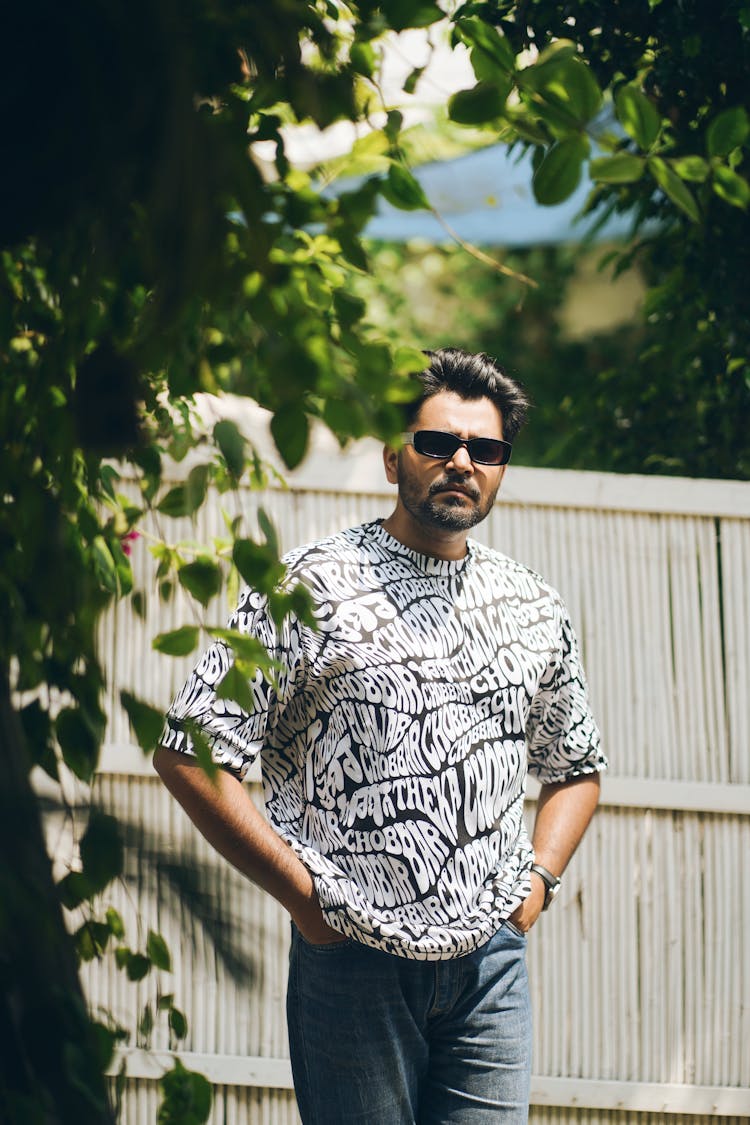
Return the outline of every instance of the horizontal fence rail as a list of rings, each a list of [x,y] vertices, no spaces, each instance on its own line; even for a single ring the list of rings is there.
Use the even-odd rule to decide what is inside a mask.
[[[750,1110],[747,1091],[713,1087],[627,1082],[606,1082],[532,1076],[531,1105],[647,1112],[655,1108],[659,1113],[719,1117],[731,1117],[744,1114]],[[127,1078],[155,1081],[179,1058],[185,1067],[200,1072],[216,1086],[257,1087],[268,1089],[293,1089],[291,1065],[288,1060],[259,1057],[205,1055],[185,1052],[149,1051],[126,1047],[117,1051],[108,1072],[114,1076],[124,1063]]]
[[[599,807],[623,807],[637,809],[666,809],[702,812],[731,813],[750,815],[750,785],[732,785],[683,781],[661,781],[649,780],[647,784],[636,778],[619,778],[604,775]],[[130,743],[120,745],[108,743],[102,747],[98,773],[126,776],[154,776],[150,755],[144,754],[140,748]],[[527,782],[527,800],[536,801],[540,784],[530,776]],[[261,779],[260,764],[256,760],[249,769],[246,781],[259,783]],[[40,776],[39,785],[45,785],[45,779]]]

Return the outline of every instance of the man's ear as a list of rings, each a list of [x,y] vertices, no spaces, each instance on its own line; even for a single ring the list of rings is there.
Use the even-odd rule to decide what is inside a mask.
[[[386,478],[389,483],[394,484],[398,484],[398,451],[387,445],[383,447],[383,456]]]

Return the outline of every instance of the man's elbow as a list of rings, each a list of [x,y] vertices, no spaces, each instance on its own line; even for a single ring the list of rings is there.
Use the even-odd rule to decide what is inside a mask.
[[[587,775],[580,779],[582,787],[580,797],[582,811],[589,819],[593,816],[599,805],[601,794],[601,775],[598,771]]]
[[[176,751],[168,749],[159,744],[154,752],[152,761],[154,769],[164,783],[168,785],[168,779],[173,776],[177,766],[181,757]]]
[[[590,778],[593,794],[593,800],[595,808],[599,804],[601,796],[601,773],[596,771]]]

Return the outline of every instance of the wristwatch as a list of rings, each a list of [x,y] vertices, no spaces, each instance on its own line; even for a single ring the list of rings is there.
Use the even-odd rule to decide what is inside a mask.
[[[530,870],[536,873],[542,880],[546,887],[546,893],[542,910],[546,911],[558,893],[561,885],[561,879],[553,874],[543,866],[535,863],[531,865]]]

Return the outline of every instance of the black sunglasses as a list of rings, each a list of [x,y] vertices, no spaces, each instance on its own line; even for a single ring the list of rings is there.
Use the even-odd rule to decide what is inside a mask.
[[[476,437],[465,440],[452,433],[433,430],[419,430],[415,432],[405,432],[400,435],[404,444],[412,444],[417,453],[434,459],[449,460],[461,446],[466,448],[473,463],[496,466],[505,465],[510,460],[512,444],[499,439]]]

